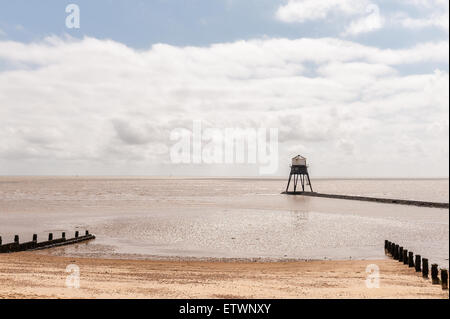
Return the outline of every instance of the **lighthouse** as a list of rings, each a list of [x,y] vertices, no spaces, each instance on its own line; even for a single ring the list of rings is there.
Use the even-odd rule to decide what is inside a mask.
[[[287,186],[286,188],[286,192],[289,192],[289,187],[293,176],[294,194],[297,190],[298,182],[299,180],[302,188],[302,192],[305,192],[305,186],[309,186],[312,193],[313,191],[311,183],[309,176],[308,169],[306,162],[306,158],[300,155],[296,155],[292,160],[292,164]]]

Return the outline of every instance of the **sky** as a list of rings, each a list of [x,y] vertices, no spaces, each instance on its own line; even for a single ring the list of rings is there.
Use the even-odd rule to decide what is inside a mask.
[[[0,0],[0,175],[99,175],[210,176],[287,176],[291,157],[300,153],[307,158],[312,177],[449,177],[449,4],[443,0],[245,0],[183,0],[10,1]],[[229,129],[257,133],[256,158],[250,156],[251,134],[247,138],[244,161],[226,159],[226,133]],[[79,28],[69,28],[75,21],[72,10],[65,11],[69,4],[75,4],[79,10]],[[181,145],[188,157],[181,161],[174,158]],[[264,145],[260,143],[259,131],[264,133]]]

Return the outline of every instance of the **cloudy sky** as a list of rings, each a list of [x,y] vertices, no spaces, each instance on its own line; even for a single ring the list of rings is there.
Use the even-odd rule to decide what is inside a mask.
[[[447,0],[189,0],[175,0],[19,1],[0,1],[0,175],[179,175],[226,176],[259,175],[258,164],[178,164],[171,161],[172,133],[179,128],[192,129],[193,121],[201,121],[203,128],[278,129],[278,153],[279,167],[271,176],[284,176],[287,172],[290,158],[298,153],[307,156],[314,177],[449,177],[449,6]],[[66,5],[76,3],[80,9],[80,29],[66,28]]]

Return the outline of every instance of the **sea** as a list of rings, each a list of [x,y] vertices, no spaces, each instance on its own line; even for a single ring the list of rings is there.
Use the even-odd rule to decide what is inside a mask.
[[[39,253],[61,256],[100,258],[200,260],[252,260],[256,261],[385,259],[384,240],[389,240],[444,267],[448,267],[449,249],[449,210],[380,203],[286,195],[282,194],[286,186],[287,179],[223,178],[94,177],[0,177],[0,234],[4,243],[11,242],[17,233],[22,241],[30,241],[33,234],[38,234],[38,241],[46,240],[50,232],[56,239],[65,231],[68,237],[73,237],[75,231],[88,231],[96,236],[95,240],[80,244],[39,251]],[[315,192],[440,202],[449,202],[449,179],[314,179],[312,183]]]

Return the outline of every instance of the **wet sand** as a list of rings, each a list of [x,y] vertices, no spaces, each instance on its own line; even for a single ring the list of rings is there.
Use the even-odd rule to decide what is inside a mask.
[[[214,179],[79,177],[0,177],[0,234],[5,242],[11,242],[17,233],[22,241],[31,240],[33,234],[37,234],[39,242],[46,239],[51,231],[57,239],[64,231],[70,238],[76,230],[88,230],[98,238],[86,245],[67,246],[42,253],[68,257],[135,259],[151,259],[155,257],[210,258],[260,258],[285,261],[310,259],[326,260],[384,259],[384,239],[400,243],[409,250],[426,257],[443,267],[448,267],[449,224],[448,210],[333,199],[280,195],[286,184],[286,180],[230,179]],[[403,198],[439,201],[448,196],[448,180],[312,180],[316,191],[366,196]]]
[[[448,291],[442,291],[440,286],[432,285],[430,280],[424,280],[411,269],[393,260],[351,261],[307,261],[267,263],[255,262],[223,262],[132,260],[121,260],[44,256],[33,253],[21,253],[0,255],[0,298],[448,298]],[[80,289],[66,288],[66,267],[70,264],[76,264],[80,270]],[[366,267],[370,264],[376,264],[380,270],[380,288],[366,288]]]

